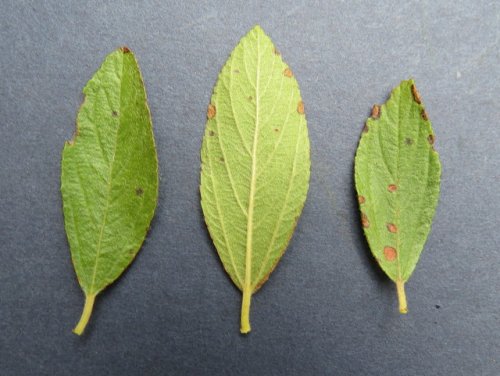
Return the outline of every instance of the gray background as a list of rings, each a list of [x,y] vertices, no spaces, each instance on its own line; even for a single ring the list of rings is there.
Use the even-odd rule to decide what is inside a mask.
[[[340,2],[198,2],[150,1],[146,3],[95,1],[34,2],[1,0],[0,12],[0,375],[487,375],[500,376],[500,260],[498,222],[500,210],[499,52],[500,8],[498,1]],[[247,338],[239,334],[240,294],[224,273],[206,230],[199,204],[199,152],[209,98],[220,69],[237,42],[256,22],[263,26],[297,76],[306,106],[312,151],[312,173],[308,200],[288,251],[266,285],[253,299],[251,316],[253,331]],[[99,296],[89,327],[82,339],[70,333],[81,313],[84,299],[75,277],[64,232],[60,190],[60,161],[63,142],[72,136],[77,109],[82,100],[81,90],[109,52],[126,43],[136,54],[143,73],[153,118],[160,165],[161,182],[159,206],[148,237],[134,264],[116,284]],[[361,232],[353,188],[353,158],[361,130],[372,104],[385,101],[392,87],[411,76],[415,78],[432,121],[443,166],[442,192],[433,227],[417,269],[407,286],[410,314],[398,315],[395,288],[374,264]]]

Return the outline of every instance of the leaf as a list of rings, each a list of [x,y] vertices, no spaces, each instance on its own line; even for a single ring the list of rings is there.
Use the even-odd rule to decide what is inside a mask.
[[[241,333],[250,332],[249,313],[251,297],[268,278],[283,254],[290,240],[306,199],[309,182],[310,168],[309,143],[306,120],[298,85],[289,67],[283,61],[270,39],[259,26],[255,26],[237,45],[220,73],[207,113],[208,118],[201,151],[201,203],[206,223],[224,267],[234,283],[243,293],[241,317]]]
[[[72,261],[80,284],[85,294],[85,304],[81,320],[73,331],[80,335],[88,322],[96,295],[118,278],[136,256],[146,235],[157,203],[158,187],[158,167],[150,114],[140,70],[133,53],[124,46],[110,54],[83,90],[85,99],[78,113],[76,133],[73,140],[66,142],[63,150],[61,184],[66,232],[71,250]]]
[[[372,252],[384,272],[396,283],[401,313],[407,313],[407,306],[404,285],[411,275],[417,263],[430,229],[439,197],[441,168],[439,157],[433,146],[435,137],[419,94],[413,80],[404,81],[395,88],[386,104],[379,106],[375,105],[363,131],[355,159],[355,181],[361,213],[362,226]]]

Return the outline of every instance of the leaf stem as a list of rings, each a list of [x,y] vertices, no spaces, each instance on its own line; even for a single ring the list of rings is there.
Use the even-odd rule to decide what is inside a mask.
[[[249,317],[252,291],[250,286],[245,285],[243,289],[243,296],[241,312],[241,321],[240,332],[244,334],[250,333],[251,329]]]
[[[80,335],[82,334],[90,318],[92,312],[95,299],[95,294],[91,295],[86,295],[85,302],[82,314],[80,320],[77,325],[73,330],[74,334]]]
[[[404,286],[404,281],[400,280],[399,280],[397,281],[396,282],[397,292],[399,303],[399,310],[401,314],[405,314],[409,312],[408,311],[406,296]]]

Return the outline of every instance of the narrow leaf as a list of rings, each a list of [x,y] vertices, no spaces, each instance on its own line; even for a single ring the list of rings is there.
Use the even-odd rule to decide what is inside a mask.
[[[407,306],[404,285],[411,275],[417,263],[429,232],[439,197],[441,168],[438,154],[434,149],[434,134],[419,93],[413,80],[404,81],[395,88],[386,104],[373,107],[372,114],[365,124],[355,159],[355,181],[361,213],[361,222],[372,253],[386,274],[396,283],[401,313],[407,313]]]
[[[76,132],[73,139],[65,143],[62,158],[61,188],[63,200],[65,227],[70,247],[72,260],[78,279],[86,298],[83,314],[74,332],[80,335],[88,322],[96,295],[120,276],[137,254],[146,235],[156,206],[158,191],[158,167],[150,114],[140,70],[133,54],[128,48],[124,47],[110,54],[83,90],[85,99],[78,113]]]
[[[243,293],[241,316],[241,333],[250,332],[249,313],[251,297],[268,278],[286,249],[304,205],[309,183],[310,168],[309,141],[303,103],[300,94],[298,84],[291,70],[282,59],[270,39],[259,26],[255,26],[237,45],[220,73],[208,108],[206,128],[201,153],[201,203],[208,228],[224,267],[234,283]]]

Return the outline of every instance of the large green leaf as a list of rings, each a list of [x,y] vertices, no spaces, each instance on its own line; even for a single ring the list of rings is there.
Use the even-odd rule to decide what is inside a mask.
[[[64,145],[62,160],[61,188],[63,199],[65,227],[71,250],[72,261],[80,284],[86,296],[85,305],[81,320],[73,332],[81,335],[88,321],[96,295],[121,275],[137,254],[146,235],[156,206],[158,191],[157,159],[149,110],[144,86],[138,65],[132,52],[126,46],[110,54],[83,90],[85,99],[78,113],[76,135]]]
[[[362,225],[371,250],[384,272],[396,283],[401,313],[407,313],[406,297],[404,291],[404,284],[410,277],[417,263],[429,232],[439,197],[441,168],[438,154],[434,149],[434,135],[420,96],[412,79],[404,82],[395,88],[386,104],[373,107],[372,115],[366,122],[355,158],[355,181],[361,213]]]
[[[224,267],[234,283],[243,293],[241,320],[241,333],[250,332],[249,311],[251,296],[266,281],[287,247],[303,207],[308,189],[310,170],[309,141],[303,103],[301,99],[298,84],[288,66],[283,61],[270,39],[259,26],[255,26],[237,45],[220,73],[207,113],[208,118],[201,153],[202,164],[201,179],[201,203],[208,228]]]

